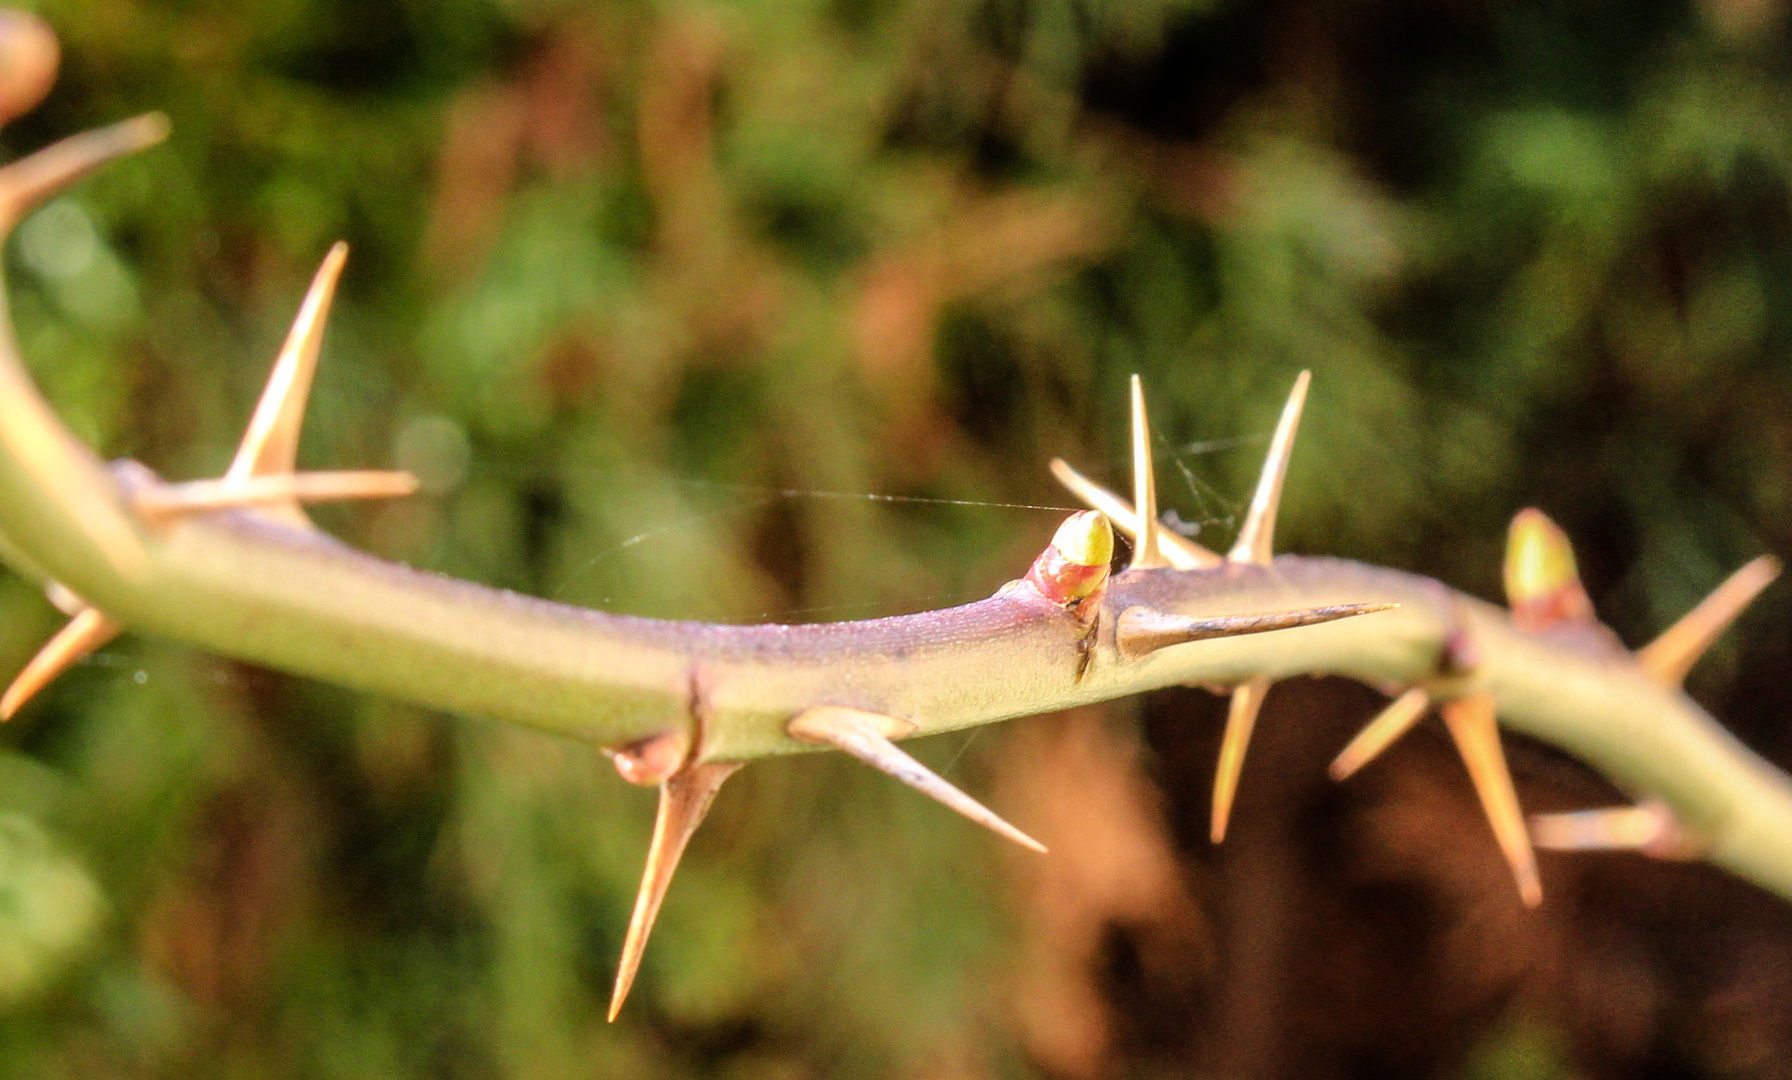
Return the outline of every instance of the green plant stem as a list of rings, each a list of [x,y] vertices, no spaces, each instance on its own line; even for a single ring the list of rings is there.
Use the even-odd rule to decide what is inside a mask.
[[[1267,568],[1238,564],[1197,571],[1154,569],[1120,573],[1109,586],[1084,666],[1084,627],[1063,610],[1021,589],[962,607],[873,621],[797,626],[729,626],[632,618],[582,610],[412,570],[353,551],[324,536],[232,511],[198,514],[155,528],[134,513],[122,483],[62,426],[31,382],[0,312],[0,554],[31,577],[50,576],[130,627],[196,644],[229,656],[446,709],[524,723],[614,746],[685,726],[695,731],[703,760],[738,760],[808,749],[784,733],[789,718],[814,705],[840,705],[912,719],[921,735],[1117,698],[1176,684],[1232,684],[1253,676],[1345,675],[1387,690],[1422,684],[1441,694],[1482,687],[1493,693],[1506,724],[1578,755],[1633,795],[1663,798],[1719,865],[1792,900],[1792,781],[1753,754],[1681,693],[1650,682],[1629,655],[1597,638],[1544,637],[1520,632],[1501,611],[1421,577],[1340,560],[1282,557]],[[1197,617],[1338,604],[1401,604],[1397,610],[1270,634],[1187,643],[1129,661],[1118,654],[1112,632],[1120,613],[1133,605]],[[68,161],[70,175],[150,132],[122,125]],[[1446,674],[1439,665],[1452,636],[1469,641],[1476,662],[1467,673]],[[0,226],[18,219],[26,200],[12,198]]]

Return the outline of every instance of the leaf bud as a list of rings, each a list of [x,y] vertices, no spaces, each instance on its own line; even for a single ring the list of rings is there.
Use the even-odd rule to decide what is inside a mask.
[[[1108,579],[1114,548],[1112,529],[1105,515],[1097,511],[1083,511],[1069,517],[1060,525],[1051,542],[1036,559],[1025,578],[1048,600],[1066,606],[1082,602],[1102,590]]]
[[[1592,622],[1593,609],[1581,583],[1571,543],[1561,528],[1535,507],[1520,510],[1510,525],[1504,568],[1505,591],[1517,626],[1528,631],[1541,631],[1562,622]]]

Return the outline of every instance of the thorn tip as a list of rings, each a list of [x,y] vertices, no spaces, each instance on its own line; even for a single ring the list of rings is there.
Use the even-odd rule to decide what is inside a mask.
[[[1303,370],[1297,378],[1282,411],[1262,467],[1257,487],[1236,541],[1228,556],[1229,561],[1267,566],[1272,562],[1274,531],[1288,466],[1310,383],[1311,371]]]
[[[1663,803],[1646,802],[1638,805],[1549,814],[1532,815],[1529,820],[1530,835],[1538,848],[1559,851],[1593,851],[1632,850],[1648,852],[1662,843],[1677,827],[1673,815]]]
[[[1530,837],[1500,741],[1493,696],[1483,690],[1445,703],[1441,708],[1443,718],[1474,785],[1479,800],[1517,884],[1522,901],[1529,907],[1536,907],[1542,900],[1541,882]]]
[[[1406,691],[1391,703],[1358,733],[1330,765],[1329,772],[1334,780],[1341,781],[1348,778],[1386,750],[1390,745],[1418,723],[1430,706],[1430,697],[1426,690],[1415,688]]]
[[[299,437],[321,347],[322,335],[347,256],[348,246],[339,240],[331,247],[318,268],[271,371],[265,387],[238,450],[223,478],[228,481],[242,481],[251,477],[291,473],[296,466]],[[270,506],[267,511],[294,524],[310,525],[295,499]]]
[[[8,720],[47,684],[83,658],[117,637],[123,627],[95,608],[85,605],[36,653],[0,696],[0,721]]]
[[[1762,590],[1774,581],[1782,570],[1779,561],[1771,556],[1761,556],[1738,569],[1704,600],[1666,631],[1636,654],[1638,662],[1650,676],[1663,685],[1679,686],[1696,663]]]
[[[1250,739],[1270,682],[1266,677],[1258,676],[1247,680],[1234,690],[1229,703],[1228,716],[1217,764],[1212,796],[1211,841],[1216,844],[1223,842],[1227,833],[1230,816]]]
[[[79,179],[112,160],[152,146],[166,138],[171,127],[165,113],[152,112],[102,128],[73,135],[0,168],[0,235],[7,233],[34,209]]]
[[[1161,526],[1159,522],[1149,422],[1140,377],[1135,373],[1130,380],[1131,408],[1131,442],[1134,485],[1135,547],[1129,568],[1153,568],[1169,565],[1160,545]]]
[[[614,1022],[634,983],[645,948],[666,893],[688,841],[704,820],[723,782],[742,766],[739,762],[708,762],[689,766],[662,783],[653,834],[636,901],[625,938],[607,1016],[609,1022]]]
[[[911,722],[866,711],[834,706],[820,706],[804,711],[788,723],[786,731],[798,741],[834,747],[887,774],[967,818],[1033,851],[1047,854],[1047,848],[914,759],[888,740],[884,732],[905,725],[912,729]]]
[[[1396,602],[1334,605],[1294,610],[1201,618],[1174,615],[1143,606],[1131,607],[1122,612],[1116,624],[1115,635],[1116,647],[1125,659],[1138,659],[1168,646],[1217,638],[1232,637],[1316,625],[1352,617],[1399,608]]]
[[[359,500],[401,497],[413,494],[420,488],[417,478],[408,472],[368,470],[271,473],[235,480],[226,478],[144,486],[132,492],[131,500],[138,512],[151,519],[168,519],[184,515],[222,509],[279,506],[290,503]]]

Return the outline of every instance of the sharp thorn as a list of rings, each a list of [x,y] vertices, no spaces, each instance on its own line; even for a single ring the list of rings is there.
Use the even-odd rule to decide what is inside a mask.
[[[1541,903],[1542,893],[1539,874],[1526,825],[1504,754],[1497,725],[1494,699],[1490,693],[1479,692],[1444,703],[1440,711],[1471,778],[1481,805],[1514,876],[1522,901],[1531,908]]]
[[[1538,632],[1562,622],[1591,623],[1595,618],[1592,605],[1580,580],[1571,541],[1563,530],[1537,508],[1526,508],[1515,515],[1510,525],[1503,569],[1504,587],[1515,624],[1522,630]]]
[[[1255,723],[1270,683],[1267,678],[1259,676],[1247,680],[1235,688],[1230,700],[1228,716],[1217,763],[1212,797],[1211,840],[1215,845],[1224,841],[1246,753]]]
[[[1151,436],[1140,377],[1135,373],[1131,378],[1131,440],[1135,511],[1134,550],[1129,568],[1152,568],[1170,565],[1160,546],[1161,526],[1159,522],[1152,456]]]
[[[220,509],[311,502],[399,497],[416,493],[419,481],[410,473],[394,471],[319,471],[250,476],[240,480],[225,479],[194,481],[147,487],[133,494],[133,505],[148,518],[165,518]]]
[[[1119,531],[1136,540],[1137,536],[1137,518],[1131,504],[1110,490],[1086,478],[1061,459],[1053,459],[1050,466],[1053,476],[1077,497],[1093,508],[1105,514]],[[1198,569],[1221,565],[1225,559],[1196,543],[1169,530],[1161,529],[1157,533],[1160,552],[1174,569]]]
[[[807,710],[792,720],[785,730],[798,741],[832,746],[885,773],[969,819],[1029,849],[1045,854],[1047,848],[930,770],[890,742],[881,729],[908,723],[899,719],[843,707],[825,706]]]
[[[32,211],[80,178],[112,160],[160,143],[169,133],[169,121],[163,113],[151,113],[113,125],[68,137],[0,169],[0,236],[7,233]]]
[[[321,345],[322,336],[340,275],[347,257],[347,245],[339,241],[330,248],[319,267],[284,342],[240,446],[223,479],[231,481],[290,472],[296,467],[298,444]],[[295,524],[310,525],[295,501],[287,500],[267,506],[264,511]]]
[[[343,471],[314,471],[253,478],[244,482],[239,497],[248,502],[282,496],[300,502],[346,501],[403,497],[416,494],[421,484],[414,474],[397,470],[347,470]]]
[[[1256,490],[1235,544],[1228,556],[1229,561],[1268,566],[1273,558],[1273,540],[1277,514],[1293,445],[1310,382],[1310,371],[1302,371],[1297,378],[1284,407],[1263,465]]]
[[[1536,846],[1548,850],[1564,851],[1633,850],[1649,852],[1671,843],[1678,831],[1676,819],[1663,803],[1647,802],[1642,805],[1530,816],[1529,833]]]
[[[0,697],[0,721],[8,720],[39,691],[57,676],[84,657],[114,639],[123,627],[90,605],[76,612],[69,622],[36,653]]]
[[[1355,736],[1328,768],[1333,779],[1341,781],[1348,778],[1383,752],[1395,741],[1416,725],[1430,706],[1430,696],[1425,690],[1415,688],[1407,691],[1391,703]]]
[[[299,435],[321,345],[322,334],[348,249],[340,240],[330,248],[316,273],[279,353],[252,418],[225,478],[237,480],[292,471],[296,465]]]
[[[701,824],[723,782],[742,766],[740,762],[715,762],[690,765],[662,784],[652,839],[636,901],[628,927],[608,1011],[608,1021],[614,1022],[633,985],[649,937],[666,893],[688,841]]]
[[[1115,640],[1119,652],[1125,659],[1137,659],[1168,646],[1210,639],[1239,636],[1314,625],[1400,607],[1395,603],[1336,605],[1272,612],[1210,617],[1180,616],[1137,605],[1123,611],[1116,623]]]
[[[1757,595],[1777,578],[1781,570],[1780,561],[1770,556],[1760,556],[1735,572],[1703,601],[1636,655],[1637,661],[1652,678],[1664,685],[1678,687],[1698,660]]]

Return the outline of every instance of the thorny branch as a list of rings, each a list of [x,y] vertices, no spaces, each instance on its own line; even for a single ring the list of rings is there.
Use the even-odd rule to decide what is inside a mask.
[[[1158,527],[1143,387],[1133,380],[1134,493],[1131,503],[1054,461],[1054,473],[1099,512],[1072,516],[1025,577],[978,604],[887,619],[805,626],[732,626],[637,619],[587,611],[412,570],[352,550],[315,531],[297,506],[303,499],[393,496],[413,487],[402,473],[295,473],[298,431],[332,291],[347,252],[339,245],[320,268],[236,459],[223,479],[171,485],[131,462],[108,468],[60,424],[25,372],[5,310],[0,307],[0,558],[46,587],[73,618],[0,699],[8,716],[52,676],[127,626],[193,643],[223,654],[447,709],[556,730],[605,746],[626,779],[661,786],[661,813],[611,1005],[620,1008],[680,853],[724,780],[746,760],[818,747],[840,748],[1017,841],[1044,847],[905,755],[891,740],[993,722],[1187,683],[1233,687],[1213,796],[1212,839],[1222,841],[1258,708],[1273,680],[1315,672],[1352,676],[1396,698],[1333,763],[1340,780],[1362,767],[1435,705],[1443,715],[1527,904],[1543,897],[1531,841],[1560,848],[1628,847],[1662,857],[1703,857],[1792,900],[1792,782],[1738,742],[1679,690],[1685,671],[1779,569],[1770,558],[1754,561],[1655,643],[1631,655],[1593,618],[1565,536],[1535,510],[1514,519],[1506,571],[1509,611],[1461,595],[1427,578],[1340,560],[1272,556],[1275,514],[1309,379],[1303,373],[1282,416],[1236,547],[1223,558]],[[1640,805],[1524,821],[1504,761],[1495,719],[1583,758],[1640,801]],[[159,142],[167,122],[152,115],[66,140],[0,170],[0,239],[40,202],[110,159]],[[20,18],[0,27],[0,49],[50,51],[55,47],[42,25]],[[25,64],[36,91],[0,88],[6,120],[36,101],[49,79]],[[1132,564],[1114,574],[1109,522],[1134,538]]]

